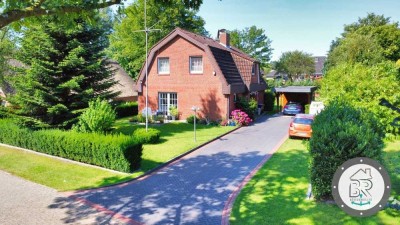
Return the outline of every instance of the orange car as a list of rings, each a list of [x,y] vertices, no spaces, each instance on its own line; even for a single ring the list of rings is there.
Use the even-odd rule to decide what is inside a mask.
[[[289,136],[290,138],[295,136],[298,137],[310,138],[312,134],[312,132],[311,125],[314,119],[314,115],[306,114],[297,114],[294,118],[292,122],[290,123],[289,132]]]

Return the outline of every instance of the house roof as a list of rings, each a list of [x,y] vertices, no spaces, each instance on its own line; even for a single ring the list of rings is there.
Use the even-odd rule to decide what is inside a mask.
[[[211,38],[202,36],[185,30],[180,28],[176,28],[170,33],[151,48],[148,58],[149,63],[148,66],[150,67],[157,51],[178,36],[183,38],[191,43],[204,50],[209,58],[214,69],[222,84],[222,90],[224,94],[237,93],[242,93],[248,91],[256,91],[246,77],[251,77],[252,67],[252,63],[259,63],[258,61],[252,58],[238,49],[230,46],[224,46],[217,41]],[[145,78],[144,64],[137,82],[137,88],[138,92],[142,91],[142,84]],[[261,86],[257,86],[257,89],[267,86],[261,77],[260,79]]]
[[[315,62],[315,72],[314,74],[322,75],[323,73],[324,64],[326,60],[327,57],[325,56],[314,56]]]
[[[120,92],[120,94],[116,97],[118,98],[122,98],[136,96],[138,95],[134,88],[136,84],[135,82],[128,74],[116,61],[111,61],[110,59],[110,65],[112,69],[114,72],[114,80],[119,82],[109,89],[114,92]]]
[[[317,88],[316,86],[290,86],[286,87],[278,87],[274,88],[276,93],[310,93],[314,92]]]

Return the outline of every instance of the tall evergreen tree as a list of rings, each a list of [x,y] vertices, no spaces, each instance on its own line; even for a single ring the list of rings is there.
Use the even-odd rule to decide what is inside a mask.
[[[113,79],[113,72],[106,59],[103,50],[107,47],[108,43],[106,36],[110,29],[103,24],[99,17],[94,18],[90,24],[82,20],[77,20],[74,28],[64,26],[62,22],[56,17],[47,17],[40,23],[25,29],[21,43],[21,48],[17,57],[20,61],[26,65],[24,68],[19,68],[13,82],[16,94],[10,97],[10,101],[15,107],[16,114],[24,116],[32,121],[44,123],[53,127],[68,128],[75,122],[82,110],[88,107],[88,102],[93,99],[99,97],[103,99],[108,99],[116,95],[108,89],[116,83]]]

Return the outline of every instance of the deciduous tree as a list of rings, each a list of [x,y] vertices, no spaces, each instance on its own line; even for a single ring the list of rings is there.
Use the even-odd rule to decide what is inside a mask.
[[[120,4],[126,0],[55,0],[4,0],[0,2],[0,28],[4,27],[13,22],[19,21],[28,18],[37,17],[47,15],[58,15],[75,13],[76,14],[81,14],[85,12],[97,9],[109,7],[110,6]],[[198,9],[202,3],[202,0],[184,0],[180,3],[188,8]],[[162,4],[168,5],[175,0],[156,0]]]
[[[252,27],[247,27],[242,30],[238,30],[238,29],[231,31],[230,35],[231,41],[231,45],[236,47],[258,60],[263,68],[267,67],[272,55],[271,40],[267,36],[264,29],[254,26],[250,26]]]
[[[310,75],[310,74],[315,72],[315,66],[314,59],[311,54],[306,53],[301,51],[295,50],[296,51],[291,51],[283,53],[279,59],[276,64],[276,69],[277,71],[286,73],[291,81],[295,79],[299,79],[301,75]]]

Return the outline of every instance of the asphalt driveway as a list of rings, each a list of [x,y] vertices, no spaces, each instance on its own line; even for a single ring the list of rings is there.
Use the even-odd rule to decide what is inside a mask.
[[[69,193],[69,197],[77,202],[94,208],[110,217],[109,221],[118,221],[122,223],[135,224],[196,224],[207,225],[220,224],[223,220],[222,216],[225,208],[225,221],[228,216],[226,212],[232,202],[232,196],[236,193],[246,177],[275,149],[287,136],[290,117],[276,116],[262,118],[256,123],[248,127],[244,127],[209,144],[187,155],[178,161],[142,179],[111,187],[78,192]]]

